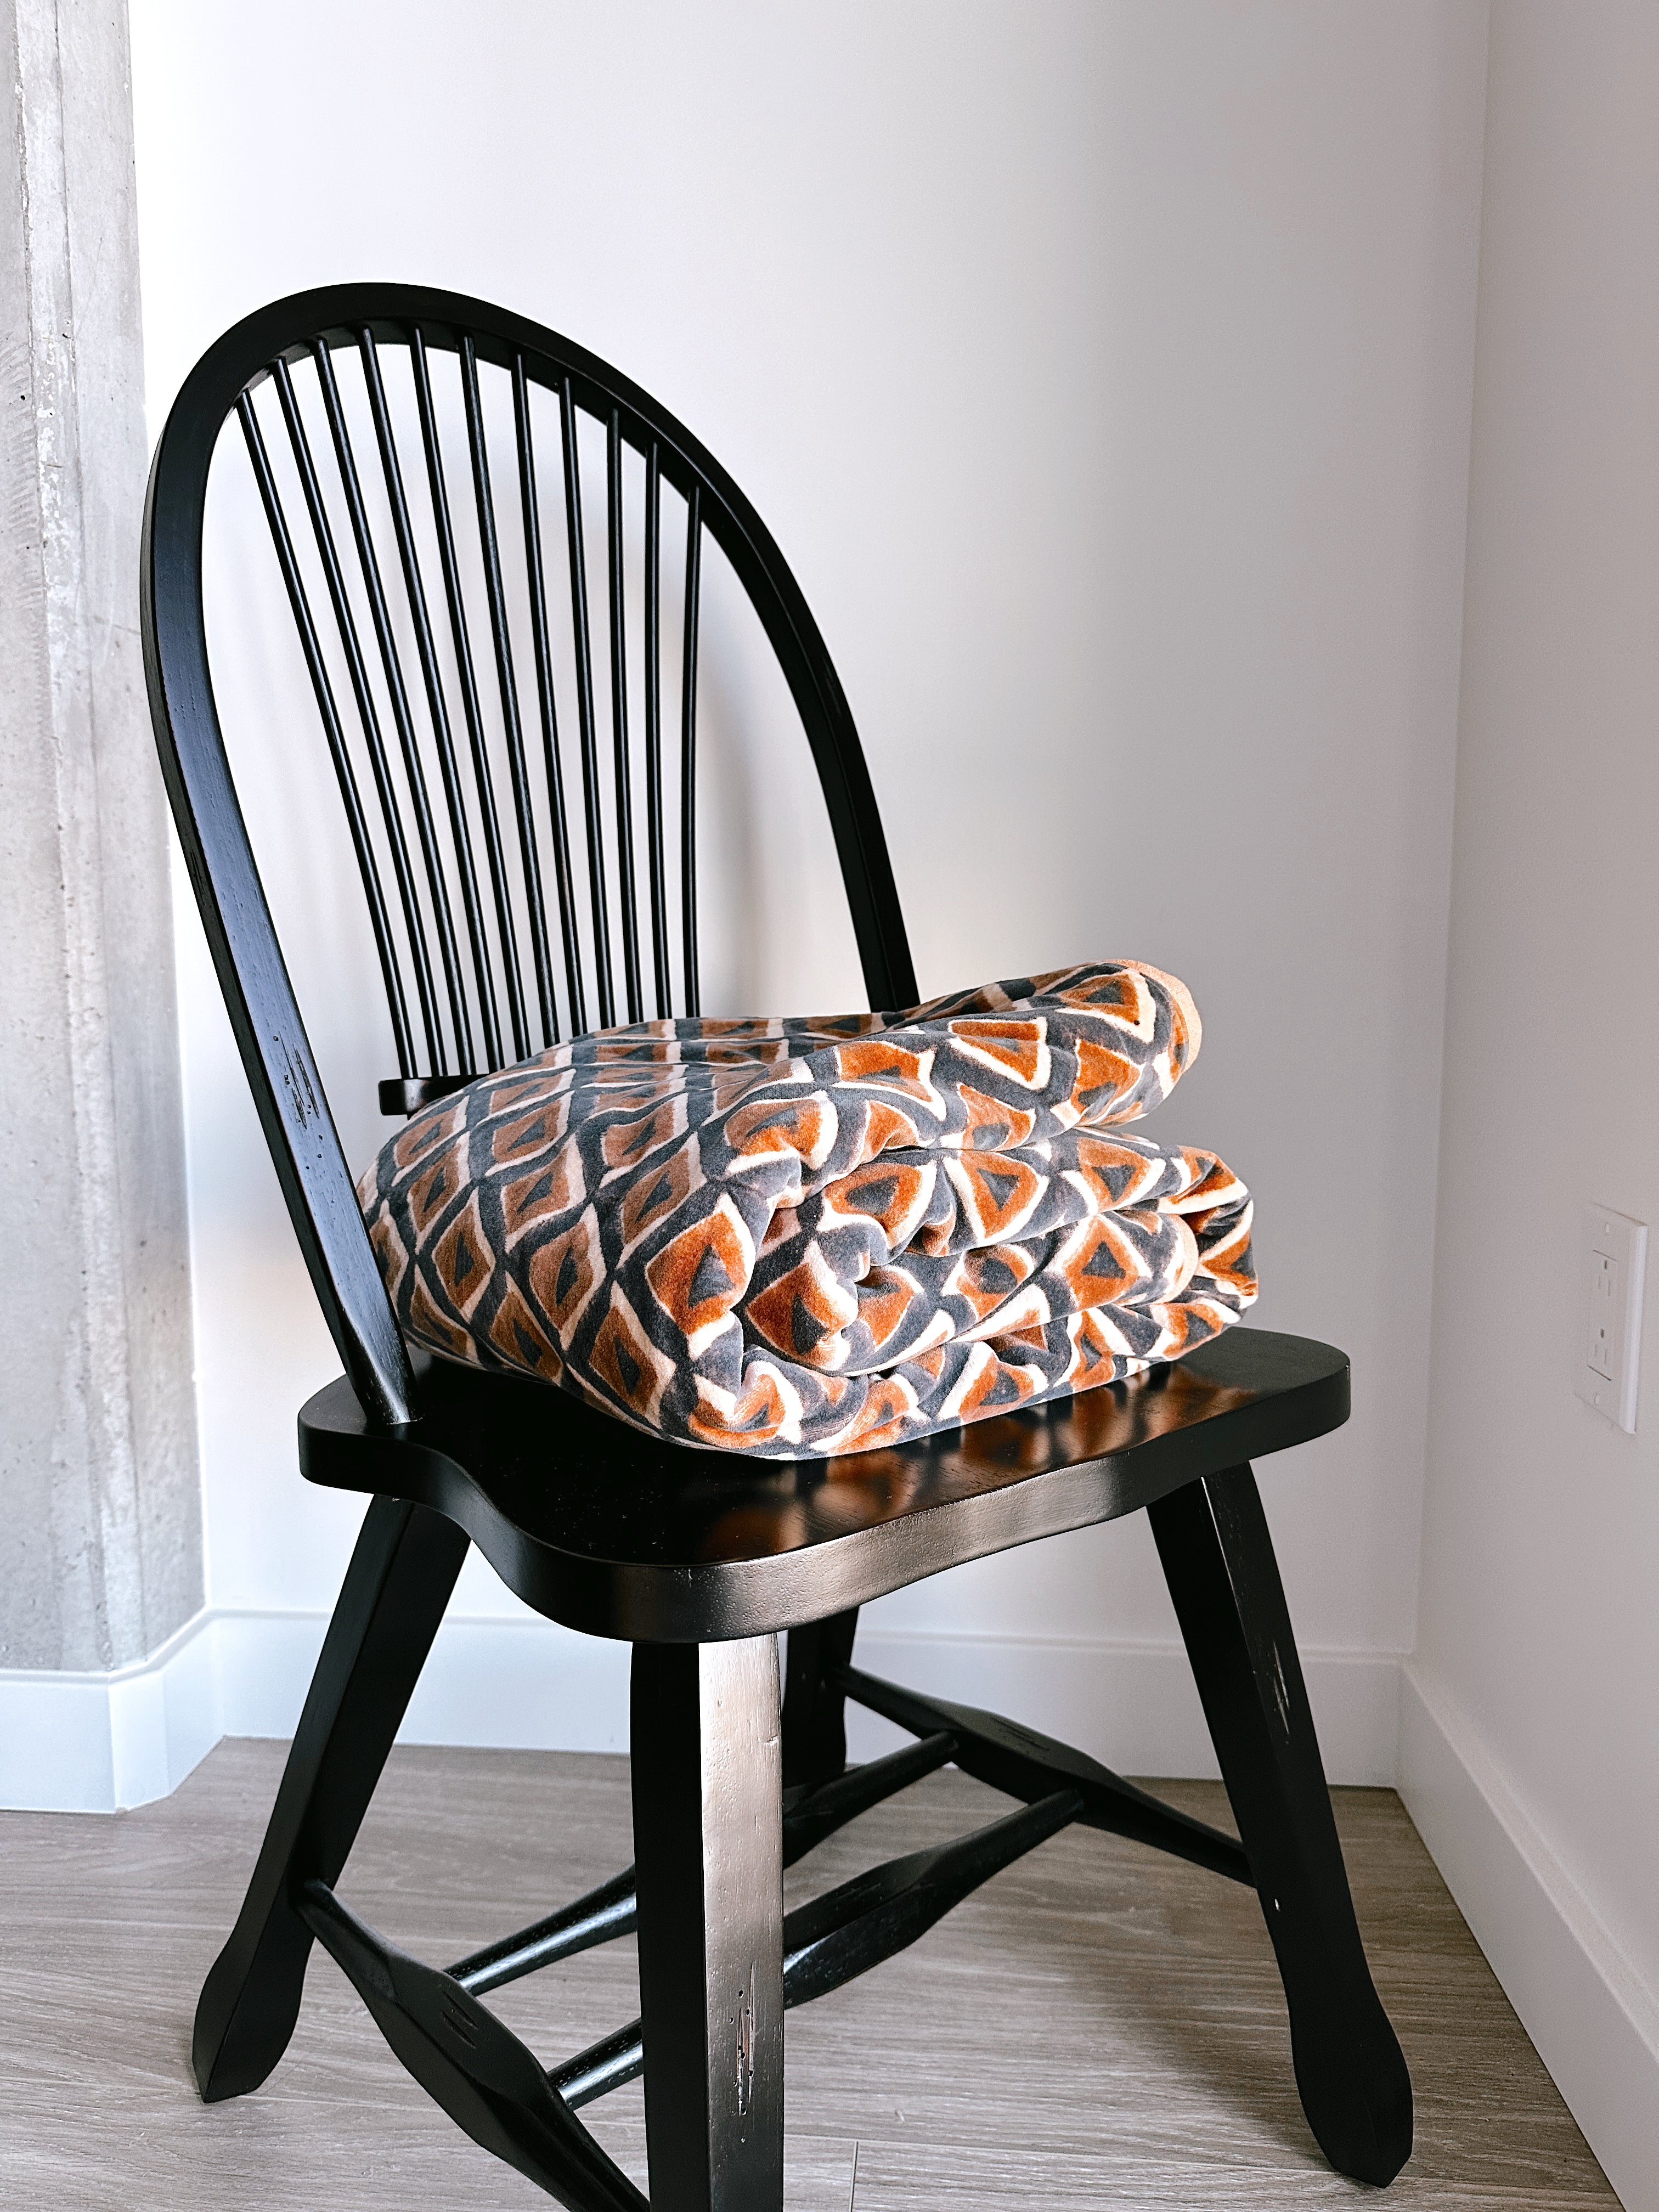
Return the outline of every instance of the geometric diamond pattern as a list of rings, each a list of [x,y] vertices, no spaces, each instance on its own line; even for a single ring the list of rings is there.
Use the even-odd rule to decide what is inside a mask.
[[[860,1452],[1114,1380],[1188,1352],[1236,1320],[1255,1297],[1249,1194],[1213,1153],[1160,1145],[1122,1129],[1165,1097],[1199,1048],[1200,1025],[1185,987],[1157,969],[1121,961],[993,983],[901,1012],[794,1019],[657,1021],[587,1035],[432,1104],[390,1139],[360,1182],[359,1198],[404,1333],[441,1356],[541,1377],[643,1429],[709,1449],[787,1457]]]

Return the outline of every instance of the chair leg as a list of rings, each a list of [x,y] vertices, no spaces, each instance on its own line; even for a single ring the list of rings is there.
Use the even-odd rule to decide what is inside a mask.
[[[783,2133],[783,2032],[781,1758],[776,1642],[770,1637],[697,1646],[635,1645],[632,1669],[631,1750],[648,2163],[652,2212],[781,2212]]]
[[[306,1881],[336,1882],[355,1840],[468,1548],[467,1536],[453,1523],[422,1508],[379,1497],[369,1506],[323,1646],[252,1881],[234,1929],[204,1985],[196,2017],[191,2058],[202,2096],[214,2102],[256,2089],[278,2062],[295,2029],[313,1935],[293,1905]]]
[[[850,1662],[858,1620],[857,1608],[788,1631],[786,1687],[782,1722],[784,1789],[815,1788],[842,1775],[846,1766],[845,1692],[830,1680],[834,1670]]]
[[[1289,2009],[1296,2078],[1310,2126],[1333,2166],[1352,2178],[1382,2186],[1392,2179],[1411,2153],[1413,2092],[1404,2059],[1371,1981],[1356,1922],[1316,1734],[1267,1525],[1251,1468],[1244,1464],[1173,1492],[1148,1511],[1237,1820],[1278,1958]]]

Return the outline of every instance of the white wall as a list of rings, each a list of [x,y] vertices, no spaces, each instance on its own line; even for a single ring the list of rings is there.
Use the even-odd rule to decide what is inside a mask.
[[[1593,9],[1510,0],[1492,14],[1421,1608],[1414,1687],[1423,1701],[1407,1746],[1408,1797],[1484,1944],[1630,2207],[1659,2205],[1659,1297],[1649,1283],[1638,1433],[1616,1431],[1571,1391],[1580,1316],[1579,1208],[1601,1203],[1659,1224],[1659,993],[1655,992],[1659,744],[1659,13],[1643,0],[1603,0]],[[1441,1755],[1448,1742],[1481,1787],[1474,1796]],[[1574,1960],[1575,1943],[1607,1987],[1603,2000]]]
[[[925,990],[1089,955],[1132,953],[1178,970],[1194,987],[1206,1022],[1206,1056],[1158,1127],[1219,1148],[1258,1193],[1263,1323],[1326,1335],[1354,1356],[1357,1413],[1346,1431],[1267,1470],[1265,1489],[1304,1644],[1364,1661],[1413,1644],[1486,39],[1481,0],[998,5],[447,6],[293,0],[274,21],[206,0],[133,0],[141,220],[152,429],[199,349],[238,314],[289,289],[359,276],[402,276],[495,295],[571,333],[628,369],[698,429],[758,502],[798,571],[848,684],[883,803]],[[283,1221],[193,921],[180,925],[210,1596],[225,1608],[322,1608],[336,1589],[356,1509],[301,1487],[291,1468],[294,1408],[335,1366]],[[1137,1522],[958,1572],[873,1610],[887,1632],[1024,1639],[1036,1672],[1104,1641],[1171,1652],[1176,1630],[1145,1527]],[[1392,1661],[1367,1674],[1338,1771],[1392,1771]],[[845,939],[830,937],[801,978],[732,966],[732,981],[793,1000],[857,992]],[[363,1083],[378,1073],[343,989],[315,1023]],[[1166,1736],[1136,1758],[1188,1766],[1196,1707],[1175,1667]],[[380,1139],[356,1092],[336,1102],[356,1155]],[[458,1601],[472,1613],[509,1609],[484,1570]],[[304,804],[274,843],[303,847]]]

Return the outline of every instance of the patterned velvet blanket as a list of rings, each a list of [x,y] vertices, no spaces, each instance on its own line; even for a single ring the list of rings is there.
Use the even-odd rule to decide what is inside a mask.
[[[407,1336],[445,1356],[558,1382],[637,1426],[692,1444],[783,1457],[856,1452],[1116,1379],[1193,1349],[1235,1321],[1255,1297],[1248,1192],[1213,1154],[1118,1133],[1167,1096],[1200,1042],[1197,1013],[1183,985],[1139,963],[1110,962],[994,984],[900,1012],[816,1019],[651,1022],[582,1037],[422,1109],[384,1147],[358,1188],[385,1280]]]

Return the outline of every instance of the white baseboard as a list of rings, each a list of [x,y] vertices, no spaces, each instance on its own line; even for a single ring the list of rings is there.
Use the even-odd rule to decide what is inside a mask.
[[[143,1803],[171,1792],[227,1731],[222,1723],[214,1617],[204,1613],[187,1624],[144,1662],[107,1674],[60,1674],[0,1671],[0,1807],[32,1811],[112,1811]]]
[[[445,1619],[398,1735],[402,1742],[534,1750],[627,1751],[629,1737],[629,1650],[626,1644],[586,1637],[534,1618],[455,1615]],[[321,1613],[223,1613],[216,1618],[225,1735],[284,1737],[292,1735],[326,1626]]]
[[[31,1810],[109,1811],[143,1804],[171,1792],[222,1735],[283,1736],[292,1734],[326,1625],[322,1613],[224,1611],[201,1613],[146,1662],[105,1676],[0,1673],[0,1806]],[[924,1691],[996,1710],[1071,1741],[1124,1772],[1213,1776],[1215,1761],[1184,1653],[1179,1646],[883,1632],[874,1622],[858,1644],[860,1664]],[[457,1616],[445,1620],[399,1740],[514,1748],[623,1751],[628,1741],[628,1649],[532,1619]],[[1387,1784],[1396,1771],[1397,1655],[1312,1653],[1304,1662],[1332,1779]],[[854,1711],[848,1716],[852,1755],[865,1759],[901,1740],[885,1722]]]
[[[35,1811],[111,1812],[142,1805],[171,1793],[222,1736],[291,1736],[322,1644],[325,1614],[210,1609],[198,1615],[146,1662],[106,1674],[0,1672],[0,1808]],[[446,1620],[400,1733],[400,1741],[515,1748],[625,1751],[628,1740],[628,1650],[532,1620],[459,1616]]]
[[[1645,1985],[1527,1812],[1473,1727],[1414,1662],[1401,1669],[1399,1788],[1408,1811],[1465,1918],[1627,2212],[1659,2212],[1659,1994]]]
[[[873,1621],[858,1638],[857,1664],[927,1693],[993,1710],[1073,1745],[1123,1774],[1215,1778],[1218,1769],[1185,1650],[1180,1644],[938,1635],[884,1632]],[[1392,1786],[1397,1765],[1399,1654],[1310,1651],[1301,1656],[1328,1772],[1333,1782]],[[875,1717],[849,1709],[849,1750],[855,1759],[873,1757],[904,1741],[901,1732]]]

